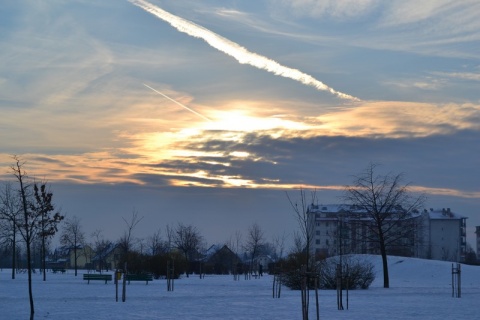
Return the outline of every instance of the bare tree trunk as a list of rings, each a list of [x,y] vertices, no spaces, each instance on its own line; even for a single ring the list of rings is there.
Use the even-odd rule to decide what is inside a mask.
[[[389,288],[389,275],[388,268],[387,255],[384,241],[381,241],[380,244],[380,248],[382,259],[383,272],[384,284],[384,288]]]
[[[46,281],[46,250],[45,237],[42,236],[42,244],[41,260],[43,272],[43,281]]]
[[[30,247],[32,242],[30,229],[29,228],[29,217],[27,207],[27,202],[24,184],[23,183],[23,175],[20,162],[17,158],[16,168],[13,168],[16,176],[19,181],[24,216],[25,230],[25,237],[27,256],[28,285],[29,298],[30,306],[30,320],[34,320],[34,306],[32,286],[32,280],[31,249]]]
[[[32,277],[31,256],[30,242],[31,242],[30,236],[28,230],[27,232],[27,238],[26,242],[27,242],[26,248],[27,254],[27,261],[28,281],[29,302],[30,304],[30,320],[34,320],[34,303],[33,299],[32,282]]]
[[[77,245],[75,242],[74,253],[74,257],[75,261],[74,262],[75,276],[77,276]]]
[[[16,226],[14,222],[13,228],[13,232],[12,247],[12,279],[15,279],[16,263]]]

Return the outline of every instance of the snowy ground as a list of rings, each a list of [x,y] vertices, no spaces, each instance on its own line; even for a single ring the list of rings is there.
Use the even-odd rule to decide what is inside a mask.
[[[267,275],[260,279],[233,281],[232,276],[212,276],[200,279],[196,276],[176,280],[174,292],[167,292],[166,280],[155,280],[147,285],[138,281],[127,286],[127,302],[115,302],[115,285],[96,281],[89,284],[82,280],[82,276],[75,277],[72,270],[64,274],[47,274],[47,281],[43,282],[40,275],[35,274],[33,283],[35,307],[35,319],[110,319],[259,319],[301,319],[301,301],[299,292],[283,288],[281,299],[272,299],[272,278]],[[451,298],[451,263],[398,257],[390,257],[391,289],[382,289],[382,275],[379,257],[370,257],[376,266],[377,278],[369,290],[349,291],[349,310],[337,311],[336,291],[320,291],[320,319],[475,319],[479,317],[477,308],[480,301],[480,267],[462,265],[462,298]],[[27,283],[25,274],[18,274],[16,280],[11,280],[10,270],[2,270],[0,274],[0,319],[28,319],[29,313]],[[315,319],[313,299],[310,308],[310,319]]]

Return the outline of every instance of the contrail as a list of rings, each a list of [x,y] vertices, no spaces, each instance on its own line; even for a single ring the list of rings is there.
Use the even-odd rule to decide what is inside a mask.
[[[265,70],[279,76],[289,78],[322,91],[327,91],[339,98],[356,101],[360,101],[360,99],[350,95],[337,91],[311,76],[296,69],[286,67],[271,59],[249,51],[245,48],[236,43],[229,40],[207,29],[192,22],[172,14],[144,0],[128,0],[133,4],[139,7],[165,21],[175,28],[179,31],[187,34],[193,37],[202,39],[214,48],[232,57],[242,64],[248,64],[257,68]]]
[[[146,84],[143,84],[143,85],[157,93],[171,101],[182,107],[187,110],[204,119],[211,122],[212,120],[203,115],[188,107],[180,103],[166,95],[157,90]]]

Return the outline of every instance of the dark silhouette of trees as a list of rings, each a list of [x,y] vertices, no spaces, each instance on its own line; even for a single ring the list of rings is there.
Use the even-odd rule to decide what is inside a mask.
[[[107,265],[106,259],[109,252],[114,246],[113,242],[104,238],[102,230],[98,229],[91,233],[91,235],[93,238],[92,249],[93,247],[94,256],[93,260],[97,263],[97,267],[100,272],[104,269]]]
[[[133,210],[132,215],[129,221],[127,221],[123,216],[122,218],[126,225],[126,229],[125,229],[123,234],[120,238],[119,240],[119,244],[122,249],[123,250],[125,255],[131,250],[135,243],[136,238],[135,240],[133,233],[134,230],[138,224],[143,218],[144,217],[139,217],[137,210]]]
[[[389,278],[387,258],[387,251],[390,246],[397,244],[399,240],[411,237],[415,229],[415,219],[412,217],[420,210],[424,203],[425,199],[425,195],[413,196],[410,191],[408,184],[403,184],[404,173],[396,174],[389,173],[384,175],[375,173],[378,165],[371,163],[362,173],[354,177],[353,184],[345,188],[345,200],[351,205],[366,214],[366,219],[355,219],[355,223],[361,223],[362,227],[355,230],[367,229],[366,233],[358,233],[357,236],[363,240],[378,245],[382,259],[384,282],[384,288],[389,288]]]
[[[261,249],[264,244],[265,240],[264,232],[261,228],[257,223],[253,223],[247,230],[247,235],[245,240],[244,249],[247,253],[250,259],[249,273],[253,273],[254,262],[260,253]]]
[[[122,218],[126,224],[126,228],[123,234],[120,238],[118,244],[122,251],[121,264],[119,267],[125,267],[125,263],[127,263],[127,266],[134,263],[134,261],[139,257],[133,252],[133,248],[137,240],[134,236],[134,230],[138,224],[144,217],[139,217],[137,210],[133,210],[132,215],[128,222],[123,216]]]
[[[173,233],[173,243],[178,250],[182,252],[186,262],[186,274],[189,278],[190,269],[190,265],[198,253],[203,240],[203,238],[197,228],[191,225],[186,225],[179,223],[175,229]]]
[[[167,243],[163,241],[161,234],[161,230],[159,228],[155,233],[148,237],[146,243],[149,255],[154,256],[160,254],[165,253],[169,251]]]
[[[12,262],[11,261],[12,269],[12,273],[11,275],[12,279],[15,279],[16,270],[17,240],[17,232],[18,234],[17,225],[19,219],[20,219],[19,215],[21,212],[21,206],[20,199],[10,183],[6,182],[4,186],[0,195],[0,219],[4,222],[2,235],[3,233],[4,240],[8,246],[11,246]]]
[[[61,233],[60,240],[61,244],[68,247],[68,249],[74,251],[74,262],[75,276],[77,276],[77,272],[78,268],[77,264],[79,255],[79,251],[85,244],[85,234],[82,229],[80,219],[75,216],[70,219],[66,220]]]
[[[242,233],[238,230],[236,230],[235,234],[231,237],[227,244],[237,258],[239,256],[242,245],[242,237],[243,239]],[[242,268],[243,268],[243,263],[239,262],[240,263],[237,263],[233,270],[233,277],[235,281],[241,280],[239,276]],[[236,262],[232,260],[232,264]]]

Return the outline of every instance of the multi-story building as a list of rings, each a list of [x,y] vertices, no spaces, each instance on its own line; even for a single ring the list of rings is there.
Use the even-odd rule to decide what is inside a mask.
[[[462,216],[451,211],[449,207],[448,209],[434,210],[430,209],[429,214],[428,224],[430,252],[427,252],[430,258],[437,260],[441,260],[461,262],[465,261],[467,245],[466,240],[466,217]]]
[[[480,258],[480,226],[476,226],[476,232],[475,230],[476,236],[476,254],[477,258]]]
[[[466,249],[466,236],[465,232],[466,218],[454,213],[449,209],[416,211],[408,214],[400,207],[396,207],[384,222],[384,227],[388,229],[386,242],[387,246],[387,254],[453,261],[464,261]],[[341,254],[355,253],[364,254],[380,254],[380,248],[373,228],[375,228],[374,222],[367,212],[356,206],[338,204],[334,205],[310,205],[308,211],[312,242],[310,246],[318,258]]]

